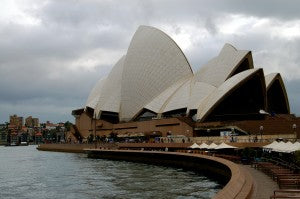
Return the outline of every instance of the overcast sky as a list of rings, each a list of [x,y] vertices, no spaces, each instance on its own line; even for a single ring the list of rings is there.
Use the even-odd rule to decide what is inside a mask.
[[[300,20],[300,1],[271,0],[267,1],[256,0],[248,1],[227,1],[211,0],[207,1],[169,0],[127,0],[96,1],[90,0],[50,1],[1,0],[0,15],[0,123],[8,121],[11,114],[16,114],[26,117],[30,115],[34,117],[39,117],[41,122],[48,120],[53,122],[68,121],[75,122],[70,111],[84,106],[89,93],[97,80],[105,76],[122,55],[126,54],[131,38],[139,25],[149,25],[161,29],[173,38],[185,53],[194,71],[198,70],[207,61],[218,54],[224,44],[229,43],[240,49],[252,51],[255,67],[262,67],[265,73],[280,72],[285,82],[290,102],[291,112],[299,115],[300,111]]]

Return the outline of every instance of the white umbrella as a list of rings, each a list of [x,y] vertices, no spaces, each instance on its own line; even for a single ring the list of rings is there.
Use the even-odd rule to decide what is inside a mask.
[[[263,148],[272,149],[273,149],[274,146],[278,145],[278,142],[277,141],[273,141],[273,142],[267,145],[263,146]]]
[[[214,144],[216,143],[211,143],[208,147],[208,149],[214,149],[219,145]]]
[[[280,141],[277,145],[273,146],[273,151],[280,152],[281,152],[285,151],[286,147],[286,143],[285,143],[282,141]]]
[[[238,148],[227,144],[223,142],[214,149],[233,149]]]
[[[200,146],[196,143],[195,143],[189,147],[188,148],[196,149],[197,147],[199,150]]]
[[[300,143],[299,142],[295,142],[293,145],[292,150],[294,152],[298,150],[300,150]]]
[[[291,153],[295,151],[294,146],[295,148],[295,145],[289,141],[286,143],[285,144],[285,145],[281,147],[279,152],[287,153]]]
[[[207,149],[209,145],[205,144],[207,143],[203,143],[198,147],[201,149]]]

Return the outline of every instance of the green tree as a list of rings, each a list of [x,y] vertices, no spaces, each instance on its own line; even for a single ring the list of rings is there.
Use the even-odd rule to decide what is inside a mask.
[[[67,131],[70,131],[70,129],[73,124],[70,122],[68,121],[64,123],[64,127],[65,127]]]
[[[91,133],[88,137],[88,143],[92,143],[94,138],[94,135]]]
[[[298,151],[295,151],[294,155],[296,164],[299,165],[300,165],[300,150],[296,150]]]

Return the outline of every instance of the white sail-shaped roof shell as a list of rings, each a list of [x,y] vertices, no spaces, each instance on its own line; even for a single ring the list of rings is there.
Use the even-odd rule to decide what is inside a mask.
[[[156,113],[162,113],[183,108],[187,108],[188,110],[193,109],[197,109],[201,103],[205,98],[217,88],[206,83],[200,82],[195,82],[190,78],[187,80],[184,79],[177,82],[159,95],[148,104],[144,107]]]
[[[219,87],[206,98],[200,105],[198,109],[197,116],[197,120],[203,121],[205,118],[219,102],[223,101],[222,100],[226,95],[228,93],[233,89],[239,86],[239,84],[247,79],[254,74],[260,72],[262,72],[262,69],[250,69],[248,70],[240,73],[230,78],[226,81]]]
[[[99,114],[103,111],[116,112],[118,113],[120,109],[121,98],[121,94],[122,82],[121,84],[122,78],[123,69],[125,57],[124,55],[116,64],[112,69],[103,85],[100,96],[99,96],[97,104],[95,108],[94,114],[96,118],[99,118]]]
[[[204,99],[215,90],[217,88],[209,84],[202,82],[194,82],[192,83],[191,94],[189,100],[188,109],[190,110],[194,109],[198,109],[198,108]]]
[[[225,44],[218,56],[209,61],[208,63],[201,67],[199,71],[195,74],[195,80],[200,82],[204,82],[216,87],[220,86],[220,85],[233,75],[233,74],[239,65],[246,57],[247,56],[248,57],[249,65],[249,69],[253,68],[252,58],[251,53],[250,51],[240,50],[236,50],[233,46],[229,44]]]
[[[188,80],[185,78],[178,81],[172,85],[160,94],[155,98],[148,104],[144,107],[156,113],[162,113],[163,107],[164,105],[170,97],[171,96]]]
[[[218,56],[214,58],[205,65],[194,75],[188,62],[182,51],[170,37],[161,31],[155,28],[146,26],[140,26],[136,32],[131,42],[126,55],[119,60],[106,78],[99,80],[91,92],[86,103],[86,107],[94,108],[94,117],[99,119],[103,112],[109,112],[118,113],[119,121],[127,121],[136,119],[148,109],[151,112],[157,113],[159,117],[165,113],[167,116],[171,115],[170,111],[180,110],[186,108],[188,113],[193,109],[193,114],[197,113],[196,117],[198,121],[204,121],[212,112],[222,101],[254,74],[259,73],[259,79],[264,88],[261,92],[266,101],[265,90],[270,87],[277,88],[277,80],[279,81],[283,91],[289,112],[288,99],[281,76],[277,73],[271,74],[261,78],[264,72],[260,69],[253,69],[253,64],[251,51],[238,50],[229,44],[225,44]],[[259,82],[255,79],[255,85]]]
[[[106,79],[107,78],[103,78],[99,80],[93,88],[90,93],[87,100],[85,107],[89,107],[95,109],[96,106],[98,101],[101,94],[101,91]]]
[[[146,26],[140,26],[133,37],[127,52],[124,68],[122,80],[121,101],[122,99],[120,115],[120,119],[126,121],[130,120],[136,116],[142,109],[161,93],[182,78],[192,77],[193,73],[189,64],[186,58],[181,50],[171,38],[160,30]]]
[[[178,89],[168,100],[165,104],[165,106],[161,109],[160,113],[162,113],[174,110],[183,108],[187,108],[188,103],[190,96],[190,94],[191,80],[189,80]]]

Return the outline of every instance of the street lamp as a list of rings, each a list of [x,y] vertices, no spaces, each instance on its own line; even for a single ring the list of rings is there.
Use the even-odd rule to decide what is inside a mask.
[[[231,131],[231,142],[234,142],[235,138],[234,140],[235,130],[232,126]]]
[[[295,140],[297,140],[297,136],[296,131],[297,126],[298,125],[294,124],[292,126],[294,132]]]
[[[234,133],[234,128],[231,128],[231,132],[233,136]]]
[[[186,130],[186,135],[188,138],[188,140],[186,141],[190,142],[190,140],[189,136],[190,138],[189,134],[189,130]]]
[[[261,138],[261,143],[262,141],[262,136],[264,127],[262,126],[259,127]]]
[[[207,129],[207,141],[209,141],[210,133],[211,130],[209,129]]]

